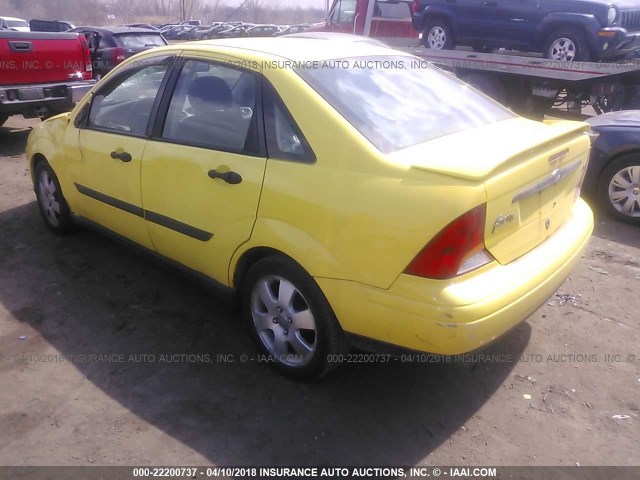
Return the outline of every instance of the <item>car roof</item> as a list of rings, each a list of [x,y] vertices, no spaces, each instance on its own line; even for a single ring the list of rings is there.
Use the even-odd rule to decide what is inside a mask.
[[[303,61],[326,60],[353,57],[380,56],[410,56],[409,54],[391,49],[380,42],[372,42],[369,38],[353,35],[325,35],[321,37],[313,36],[306,37],[303,33],[290,36],[224,39],[220,40],[206,40],[180,45],[180,48],[186,51],[205,51],[209,49],[219,52],[225,52],[240,58],[248,59],[265,58],[276,58],[297,61]],[[154,49],[154,53],[160,50],[175,50],[175,45]]]
[[[14,17],[4,16],[0,16],[0,18],[9,21],[9,20],[14,21],[25,21],[26,23],[26,20],[22,18]]]
[[[95,31],[102,34],[117,34],[130,33],[153,34],[160,34],[159,30],[151,30],[146,28],[126,27],[105,27],[83,26],[78,26],[72,30],[90,30]]]

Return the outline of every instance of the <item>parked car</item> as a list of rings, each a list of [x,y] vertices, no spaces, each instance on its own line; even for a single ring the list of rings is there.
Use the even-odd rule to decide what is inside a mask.
[[[186,30],[193,28],[193,26],[187,25],[175,25],[173,26],[165,27],[160,30],[161,34],[168,40],[176,40],[179,33]]]
[[[588,120],[595,132],[599,135],[594,141],[588,170],[585,181],[585,192],[595,199],[603,209],[619,220],[640,226],[640,111],[619,111],[596,116]]]
[[[175,34],[175,38],[176,40],[185,41],[190,40],[190,35],[197,27],[190,25],[185,25],[184,28]]]
[[[69,22],[64,21],[46,20],[33,19],[29,21],[30,31],[35,32],[37,31],[42,32],[64,32],[76,27]]]
[[[546,124],[521,118],[440,69],[417,67],[416,56],[367,43],[308,38],[272,37],[180,45],[183,63],[166,58],[176,47],[158,48],[124,63],[98,85],[72,113],[45,122],[30,133],[26,153],[40,210],[46,226],[56,234],[68,233],[75,222],[112,233],[209,278],[238,295],[244,318],[262,354],[284,373],[297,377],[317,376],[339,364],[350,343],[368,339],[420,351],[457,355],[487,345],[526,318],[562,284],[586,247],[593,227],[593,215],[577,193],[590,155],[586,123],[562,121]],[[277,57],[292,64],[274,70],[260,67]],[[339,62],[342,68],[314,68],[315,64]],[[396,68],[376,68],[374,62],[389,62]]]
[[[0,31],[0,63],[2,70],[0,77],[0,125],[4,124],[9,116],[21,114],[26,118],[47,117],[70,110],[89,90],[93,86],[91,57],[85,38],[79,34]]]
[[[241,24],[243,25],[238,25],[227,30],[223,31],[218,34],[218,38],[234,38],[247,36],[246,35],[247,30],[255,26],[251,24]]]
[[[253,27],[248,28],[245,32],[245,36],[250,37],[260,37],[273,36],[280,31],[276,25],[258,25]]]
[[[0,17],[0,30],[11,30],[15,31],[28,32],[30,31],[29,24],[26,20],[20,18],[12,17]]]
[[[423,44],[429,49],[453,49],[458,45],[471,46],[480,51],[500,47],[528,52],[539,52],[549,59],[561,61],[588,61],[629,55],[640,47],[640,4],[634,0],[493,0],[489,1],[463,0],[414,0],[413,27],[421,32]]]
[[[294,25],[287,27],[284,29],[280,31],[275,33],[274,36],[282,36],[292,34],[302,33],[306,31],[310,26],[310,25],[305,24],[302,24],[298,25]]]
[[[120,63],[129,57],[148,49],[168,44],[160,32],[146,29],[125,27],[117,27],[107,28],[87,26],[75,28],[69,31],[83,34],[88,40],[93,61],[94,77],[99,79]]]
[[[199,39],[210,39],[217,38],[219,33],[228,30],[234,27],[225,24],[219,24],[221,25],[212,26],[206,29],[199,32]]]

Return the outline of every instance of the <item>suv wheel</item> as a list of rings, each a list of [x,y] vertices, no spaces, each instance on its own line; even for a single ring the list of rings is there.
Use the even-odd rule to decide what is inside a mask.
[[[558,29],[548,36],[544,46],[544,54],[545,58],[556,61],[587,61],[591,60],[591,53],[589,45],[585,36],[581,31],[573,29]]]
[[[426,24],[422,36],[423,45],[427,48],[435,50],[454,50],[456,45],[452,29],[448,22],[444,19],[437,18],[429,21]]]
[[[600,205],[617,219],[630,224],[640,225],[640,154],[628,154],[620,157],[609,165],[602,173],[599,181],[597,194]]]

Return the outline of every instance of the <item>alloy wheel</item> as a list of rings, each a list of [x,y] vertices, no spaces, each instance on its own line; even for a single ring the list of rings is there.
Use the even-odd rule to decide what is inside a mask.
[[[308,302],[292,282],[280,276],[267,276],[262,278],[255,284],[251,299],[251,313],[254,325],[260,339],[267,350],[272,356],[285,365],[297,367],[307,365],[313,358],[317,348],[317,329],[315,317]]]

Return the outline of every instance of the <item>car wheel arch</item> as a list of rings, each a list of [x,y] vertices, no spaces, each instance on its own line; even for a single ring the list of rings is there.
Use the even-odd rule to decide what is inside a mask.
[[[37,153],[33,154],[30,160],[30,171],[32,179],[35,185],[35,177],[37,165],[42,162],[46,163],[47,165],[51,166],[46,157],[41,153]]]
[[[447,22],[453,31],[454,37],[456,40],[459,36],[459,32],[458,25],[455,19],[454,15],[447,11],[442,9],[437,9],[433,7],[428,7],[425,11],[423,16],[422,23],[420,31],[424,31],[427,25],[430,21],[439,20],[443,20]]]
[[[578,31],[584,35],[587,41],[589,48],[593,49],[597,46],[589,30],[589,25],[587,21],[581,21],[577,20],[573,21],[569,19],[551,19],[553,20],[546,21],[541,25],[536,35],[535,40],[536,46],[540,46],[540,51],[544,51],[545,44],[548,38],[554,31],[562,29],[573,29]]]

